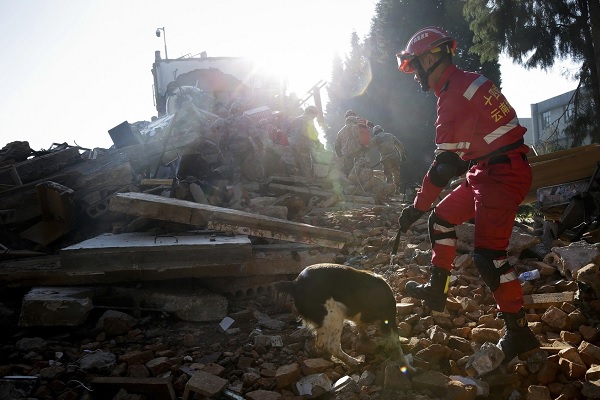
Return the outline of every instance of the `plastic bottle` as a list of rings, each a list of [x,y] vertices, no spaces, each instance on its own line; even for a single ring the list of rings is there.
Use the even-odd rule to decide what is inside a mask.
[[[518,276],[518,280],[522,283],[526,281],[534,280],[540,278],[540,274],[539,270],[535,269],[530,271],[526,271],[522,273]]]

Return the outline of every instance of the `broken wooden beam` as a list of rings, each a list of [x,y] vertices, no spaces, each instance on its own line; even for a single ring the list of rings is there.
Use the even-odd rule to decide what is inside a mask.
[[[57,172],[67,166],[76,163],[81,160],[78,148],[73,147],[57,151],[20,162],[0,170],[0,183],[4,183],[21,185],[25,183],[31,182]],[[18,182],[15,182],[15,172],[18,177]]]
[[[521,204],[525,204],[537,201],[537,190],[541,188],[575,181],[588,178],[592,176],[600,159],[600,144],[591,145],[550,153],[543,155],[528,158],[532,168],[532,184],[529,192]]]
[[[141,193],[120,193],[112,198],[109,204],[109,210],[139,217],[144,217],[219,230],[230,229],[235,232],[247,235],[294,242],[319,245],[324,247],[341,248],[352,239],[352,233],[274,218],[231,209]]]
[[[69,232],[74,228],[75,211],[74,200],[73,201],[74,194],[73,190],[55,182],[47,181],[36,185],[38,200],[43,220],[20,233],[21,237],[43,245],[47,245],[55,241]]]

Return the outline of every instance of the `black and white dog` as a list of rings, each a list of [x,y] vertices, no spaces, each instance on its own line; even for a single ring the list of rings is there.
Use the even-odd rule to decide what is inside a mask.
[[[344,322],[347,320],[355,323],[361,339],[367,339],[366,327],[371,324],[378,324],[381,333],[385,336],[384,349],[392,351],[393,358],[397,358],[402,367],[412,371],[412,368],[405,358],[401,348],[396,321],[396,301],[390,286],[381,276],[344,265],[324,263],[312,265],[304,269],[295,280],[274,283],[274,294],[278,296],[282,293],[289,294],[293,299],[296,312],[306,325],[313,329],[316,336],[316,347],[329,353],[350,366],[358,365],[361,361],[345,353],[340,345]]]

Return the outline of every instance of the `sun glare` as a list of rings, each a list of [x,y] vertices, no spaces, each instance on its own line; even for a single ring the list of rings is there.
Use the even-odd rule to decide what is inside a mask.
[[[299,98],[303,98],[313,86],[321,80],[325,80],[327,75],[327,71],[323,71],[314,65],[318,63],[311,63],[309,58],[305,55],[291,54],[284,52],[264,52],[259,55],[253,57],[255,63],[258,69],[266,73],[270,76],[284,80],[288,93],[296,93]]]

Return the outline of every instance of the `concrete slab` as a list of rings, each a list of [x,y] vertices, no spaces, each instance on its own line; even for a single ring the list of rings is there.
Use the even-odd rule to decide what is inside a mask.
[[[231,265],[240,264],[252,257],[252,247],[248,236],[233,236],[204,232],[182,232],[170,235],[158,235],[142,233],[104,234],[65,248],[61,250],[61,265],[64,270],[80,273],[86,271],[92,271],[96,273],[131,269],[142,270],[164,270],[213,265]]]
[[[92,298],[94,295],[94,289],[90,288],[72,287],[53,287],[51,288],[33,288],[23,299],[19,321],[19,326],[76,326],[82,324],[86,319],[93,307],[92,302]]]
[[[230,230],[234,232],[254,236],[341,249],[348,242],[353,238],[352,232],[347,232],[279,219],[242,211],[153,195],[133,192],[117,194],[111,201],[108,208],[112,211],[124,213],[130,215],[180,223],[218,230]]]
[[[175,279],[237,278],[239,280],[252,276],[260,276],[265,277],[286,274],[297,274],[308,265],[325,262],[335,262],[337,251],[304,244],[284,243],[286,244],[252,245],[252,256],[242,263],[226,264],[228,254],[222,254],[220,259],[214,260],[215,264],[195,266],[190,263],[181,263],[176,265],[155,263],[143,267],[133,264],[117,270],[107,271],[102,270],[111,266],[104,266],[100,259],[94,261],[95,265],[101,264],[93,269],[83,267],[64,269],[61,262],[61,256],[35,257],[19,260],[8,260],[0,262],[0,285],[8,287],[22,287],[84,285],[115,284],[130,282],[140,282],[163,281]],[[224,281],[225,287],[230,286],[229,281]]]

